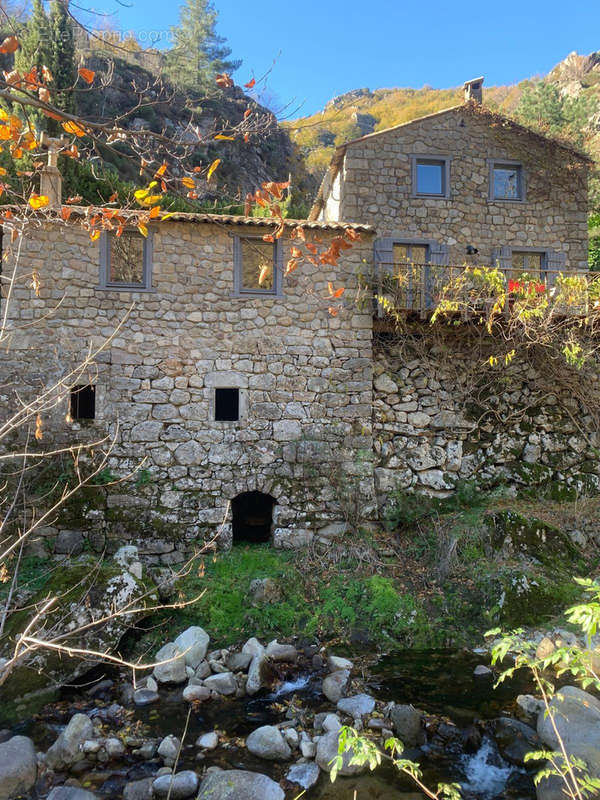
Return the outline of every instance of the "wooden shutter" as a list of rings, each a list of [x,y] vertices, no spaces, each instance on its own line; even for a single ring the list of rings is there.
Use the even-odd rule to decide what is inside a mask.
[[[385,274],[393,274],[393,249],[394,239],[390,237],[382,237],[375,240],[374,245],[374,263],[375,267],[374,284],[374,291],[376,295],[381,295],[383,290],[383,281]],[[377,302],[377,313],[378,317],[384,317],[384,312],[381,303]]]
[[[496,267],[504,271],[510,270],[512,267],[512,247],[507,246],[503,246],[492,249],[492,267]]]
[[[559,272],[564,272],[567,266],[566,253],[552,250],[547,250],[545,256],[545,266],[547,271],[546,278],[547,285],[551,288],[555,286],[557,276]]]

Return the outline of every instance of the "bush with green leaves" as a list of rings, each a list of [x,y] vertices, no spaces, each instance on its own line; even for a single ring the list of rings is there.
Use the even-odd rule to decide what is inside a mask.
[[[556,723],[556,716],[561,713],[551,702],[553,698],[561,699],[560,691],[556,690],[555,680],[570,675],[584,690],[592,689],[600,693],[600,677],[597,672],[596,652],[593,648],[593,640],[600,627],[600,580],[582,579],[576,581],[587,597],[587,601],[570,607],[565,612],[566,621],[577,628],[583,637],[585,645],[565,645],[555,648],[548,656],[538,656],[536,643],[528,639],[523,629],[517,629],[504,634],[498,629],[489,631],[487,636],[499,637],[492,646],[492,664],[497,665],[509,660],[512,664],[500,674],[496,685],[512,677],[519,670],[525,669],[530,673],[540,694],[558,746],[556,750],[541,750],[528,753],[525,761],[534,762],[544,761],[544,765],[534,777],[536,785],[549,778],[556,778],[562,783],[564,796],[576,800],[600,796],[600,778],[592,774],[585,761],[569,750]]]

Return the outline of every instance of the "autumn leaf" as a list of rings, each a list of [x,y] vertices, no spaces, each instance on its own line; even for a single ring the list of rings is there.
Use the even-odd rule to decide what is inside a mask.
[[[90,238],[92,241],[96,241],[99,239],[100,235],[100,231],[98,230],[94,230],[90,232]]]
[[[354,230],[350,228],[348,228],[344,231],[344,235],[351,241],[359,241],[361,238],[361,234]]]
[[[77,70],[79,75],[86,83],[90,84],[94,81],[95,75],[95,71],[85,68],[81,68]]]
[[[273,235],[271,234],[266,234],[262,236],[263,241],[270,243],[274,243],[275,239]]]
[[[301,249],[294,245],[291,249],[291,254],[293,258],[299,258],[303,255]]]
[[[66,202],[70,204],[74,204],[78,203],[82,200],[82,196],[80,195],[74,195],[76,196],[71,196],[67,198]]]
[[[221,162],[221,159],[215,159],[210,166],[207,173],[207,181],[209,181]]]
[[[337,316],[338,312],[338,310],[337,309],[333,307],[329,307],[328,311],[330,315],[334,317]]]
[[[117,193],[116,191],[112,193],[108,200],[109,203],[112,203],[116,201],[118,197],[118,191]]]
[[[86,131],[80,126],[76,123],[71,121],[61,123],[63,128],[67,133],[72,134],[78,137],[82,137],[86,135]]]
[[[49,205],[49,199],[47,196],[43,195],[32,194],[28,201],[30,206],[35,210],[43,208]]]
[[[248,143],[250,138],[250,135],[247,133],[245,133],[243,139],[245,143]]]
[[[49,90],[45,87],[40,87],[38,90],[38,96],[40,100],[41,101],[45,103],[49,103],[51,98],[50,99],[50,94]]]
[[[298,267],[299,263],[297,259],[291,258],[287,263],[285,273],[288,274],[292,272]]]
[[[256,79],[254,78],[252,78],[248,83],[244,84],[244,87],[248,89],[252,89],[256,84]]]
[[[4,176],[7,175],[7,171],[4,167],[0,167],[0,176]]]
[[[260,286],[264,282],[268,275],[270,269],[269,265],[264,265],[261,269],[259,276],[258,282]]]
[[[42,425],[42,416],[38,413],[36,417],[35,439],[39,441],[43,438]]]
[[[152,219],[156,218],[160,216],[161,209],[160,206],[155,206],[150,210],[149,214],[149,218]]]
[[[64,221],[68,221],[72,213],[72,208],[67,207],[63,206],[61,210],[61,217]]]
[[[148,230],[145,224],[141,223],[137,226],[139,231],[145,238],[148,234]]]
[[[165,173],[167,169],[167,165],[168,164],[164,163],[156,170],[154,177],[156,178],[164,176]]]
[[[196,188],[195,187],[195,182],[193,178],[189,177],[186,176],[181,179],[182,184],[187,188],[192,189]]]
[[[230,141],[234,141],[235,137],[230,136],[221,134],[217,134],[214,138],[216,139],[214,140]]]
[[[221,88],[230,88],[234,86],[234,82],[228,73],[220,73],[216,75],[216,84]]]
[[[244,116],[244,119],[246,119],[251,115],[252,111],[250,108],[246,109],[243,116]]]
[[[17,50],[19,46],[19,42],[16,36],[8,36],[0,45],[0,53],[5,54],[9,54],[13,53]]]

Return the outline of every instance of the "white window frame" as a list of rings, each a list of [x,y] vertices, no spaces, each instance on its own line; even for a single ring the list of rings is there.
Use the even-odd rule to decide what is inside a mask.
[[[99,242],[100,254],[100,264],[99,289],[109,291],[153,292],[152,281],[153,249],[153,231],[149,230],[146,237],[132,230],[131,233],[141,236],[143,240],[143,278],[142,283],[137,284],[110,281],[111,242],[116,234],[105,231],[101,233]]]
[[[489,159],[489,198],[490,202],[508,203],[522,203],[526,202],[526,175],[524,166],[521,162],[508,159]],[[503,197],[497,197],[495,194],[495,185],[494,174],[495,170],[503,167],[516,168],[518,173],[518,181],[519,197],[515,198]]]
[[[254,240],[260,243],[265,243],[262,236],[241,233],[234,236],[233,249],[234,260],[233,281],[233,297],[283,297],[283,280],[282,259],[283,251],[281,239],[275,239],[274,243],[269,243],[273,248],[273,284],[272,288],[259,289],[255,288],[244,288],[242,284],[243,273],[242,254],[242,248],[241,244],[243,240]]]
[[[450,167],[451,159],[449,155],[431,154],[413,154],[410,156],[411,162],[411,178],[412,186],[411,197],[416,198],[450,199]],[[442,168],[442,193],[427,193],[418,191],[418,166],[425,163],[436,164],[440,164]]]

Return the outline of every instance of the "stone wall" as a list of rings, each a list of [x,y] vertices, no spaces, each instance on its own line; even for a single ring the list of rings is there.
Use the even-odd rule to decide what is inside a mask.
[[[578,401],[566,383],[562,389],[556,379],[522,362],[494,371],[485,367],[485,356],[473,351],[452,332],[448,332],[445,341],[427,344],[426,334],[417,346],[383,343],[376,346],[374,357],[374,401],[373,434],[376,459],[375,484],[380,505],[385,506],[391,492],[398,490],[421,491],[444,497],[460,482],[472,481],[487,487],[503,483],[518,489],[531,489],[559,499],[595,492],[600,488],[600,465],[597,455],[600,439],[597,420],[584,403]],[[600,381],[594,378],[596,390],[587,398],[592,402],[600,387]]]
[[[62,528],[57,552],[81,547],[83,528],[89,529],[91,549],[115,549],[126,540],[136,542],[149,557],[165,562],[176,560],[221,529],[220,544],[231,542],[230,501],[242,492],[256,490],[274,497],[274,541],[283,547],[343,528],[347,514],[335,481],[359,484],[364,504],[372,501],[371,469],[365,480],[359,452],[372,452],[370,420],[372,404],[371,310],[349,307],[336,316],[329,315],[329,280],[352,296],[359,267],[373,250],[369,234],[341,259],[338,268],[305,266],[284,280],[284,297],[233,297],[233,233],[262,235],[268,228],[167,221],[156,226],[153,235],[153,291],[147,292],[99,290],[99,246],[79,224],[48,224],[29,233],[23,244],[18,268],[22,276],[8,311],[14,330],[8,350],[1,354],[1,418],[23,398],[31,397],[69,372],[92,349],[111,339],[87,373],[96,387],[96,420],[90,423],[68,422],[66,397],[43,420],[43,446],[75,439],[86,441],[106,435],[115,439],[99,488],[90,489],[72,514],[68,508],[45,532],[53,541]],[[214,387],[240,387],[242,418],[238,423],[214,421]],[[306,233],[326,243],[340,232],[324,228]],[[31,270],[37,271],[41,285],[39,297],[33,296]],[[283,264],[289,256],[290,242],[285,237]],[[74,383],[88,382],[86,374]]]
[[[540,249],[562,254],[572,269],[587,269],[587,168],[584,162],[537,137],[519,133],[486,115],[460,107],[372,135],[350,144],[336,154],[341,168],[334,180],[329,176],[324,180],[322,219],[357,221],[374,224],[380,237],[432,241],[448,247],[448,263],[460,265],[465,263],[492,264],[496,249],[502,247]],[[450,197],[412,197],[411,155],[446,156],[450,158]],[[523,166],[526,188],[526,202],[490,200],[490,159],[521,162]],[[478,249],[477,255],[467,258],[466,249],[469,244]]]

